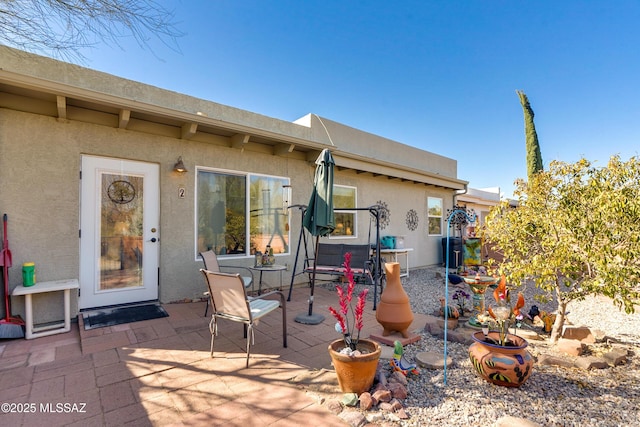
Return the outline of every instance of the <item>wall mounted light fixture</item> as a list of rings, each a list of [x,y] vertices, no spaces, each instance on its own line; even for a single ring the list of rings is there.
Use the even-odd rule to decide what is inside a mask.
[[[175,164],[173,169],[174,171],[179,173],[183,173],[187,172],[186,166],[185,168],[181,155]]]

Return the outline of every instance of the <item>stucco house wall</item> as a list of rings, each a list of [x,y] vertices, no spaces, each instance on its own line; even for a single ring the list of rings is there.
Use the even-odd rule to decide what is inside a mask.
[[[159,165],[160,211],[159,300],[164,303],[201,297],[205,286],[198,270],[203,264],[197,259],[195,240],[195,196],[197,167],[207,167],[270,175],[290,177],[293,190],[292,204],[307,204],[312,189],[316,157],[324,147],[330,149],[336,162],[335,184],[357,187],[358,207],[368,207],[382,200],[388,206],[390,222],[381,235],[405,235],[405,247],[411,247],[410,262],[412,268],[440,263],[440,236],[427,236],[427,197],[442,197],[445,210],[452,207],[455,193],[465,188],[467,183],[457,178],[457,161],[378,136],[311,114],[291,123],[153,87],[58,61],[0,47],[0,183],[0,211],[9,216],[9,235],[14,265],[10,270],[10,289],[21,285],[20,265],[25,262],[35,262],[38,281],[78,278],[80,266],[79,242],[81,198],[80,193],[81,157],[87,155],[151,162]],[[62,296],[46,294],[35,298],[37,323],[62,319]],[[290,265],[283,278],[286,286],[290,280],[301,223],[298,211],[292,211],[289,230],[290,254],[277,255],[277,263]],[[358,212],[357,237],[327,240],[348,243],[367,243],[370,224],[368,211]],[[418,229],[409,231],[406,217],[411,208],[419,214]],[[248,266],[255,262],[251,256],[229,258],[225,263]],[[180,175],[172,170],[178,156],[182,156],[188,172]],[[23,298],[13,298],[13,314],[24,314]],[[78,314],[77,294],[72,296],[72,315]],[[180,187],[186,189],[186,198],[177,197]],[[306,280],[305,276],[298,276],[297,283]]]

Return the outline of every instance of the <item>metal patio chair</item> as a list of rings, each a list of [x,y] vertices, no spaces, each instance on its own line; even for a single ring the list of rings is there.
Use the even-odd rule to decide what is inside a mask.
[[[246,275],[241,275],[245,288],[252,287],[254,282],[253,273],[249,268],[240,266],[227,266],[219,264],[216,253],[212,250],[199,253],[203,261],[205,270],[217,272],[222,272],[222,269],[232,269],[246,272]],[[209,292],[205,291],[203,294],[206,298],[206,304],[204,316],[206,318],[209,308]]]
[[[262,295],[258,298],[251,298],[247,296],[246,289],[240,275],[209,271],[204,269],[200,269],[207,283],[213,311],[209,327],[211,335],[211,357],[213,357],[214,341],[218,331],[218,318],[243,323],[245,327],[246,349],[247,354],[246,367],[249,367],[250,347],[254,340],[254,328],[259,319],[281,307],[282,313],[283,347],[287,348],[286,309],[285,295],[280,291],[273,291]],[[269,298],[278,295],[280,300]]]

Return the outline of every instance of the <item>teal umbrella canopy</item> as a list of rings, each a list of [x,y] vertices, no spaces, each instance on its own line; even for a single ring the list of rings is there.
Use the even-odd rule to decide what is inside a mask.
[[[333,209],[333,189],[334,167],[335,164],[331,153],[328,149],[324,149],[317,159],[313,190],[310,199],[308,206],[303,219],[303,226],[314,236],[326,236],[335,230],[335,221]]]

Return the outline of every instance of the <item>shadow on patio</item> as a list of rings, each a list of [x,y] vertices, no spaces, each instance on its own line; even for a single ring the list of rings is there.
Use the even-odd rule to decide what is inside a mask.
[[[290,426],[307,425],[342,426],[346,424],[319,404],[318,396],[327,393],[340,394],[327,350],[328,343],[339,337],[334,328],[335,322],[326,308],[337,303],[336,294],[318,286],[314,294],[314,313],[326,315],[324,322],[318,325],[305,325],[294,322],[295,316],[308,311],[308,287],[294,289],[291,303],[287,302],[288,348],[282,348],[280,317],[276,314],[262,319],[256,330],[249,368],[245,368],[245,342],[241,323],[227,322],[220,323],[214,358],[209,355],[210,337],[207,318],[203,317],[205,303],[165,304],[169,317],[79,332],[78,324],[73,325],[72,332],[33,340],[13,340],[0,343],[0,395],[2,402],[31,405],[27,413],[2,414],[4,425],[137,425],[161,425]],[[362,337],[381,330],[369,303]],[[421,316],[417,315],[412,329],[422,321]]]

